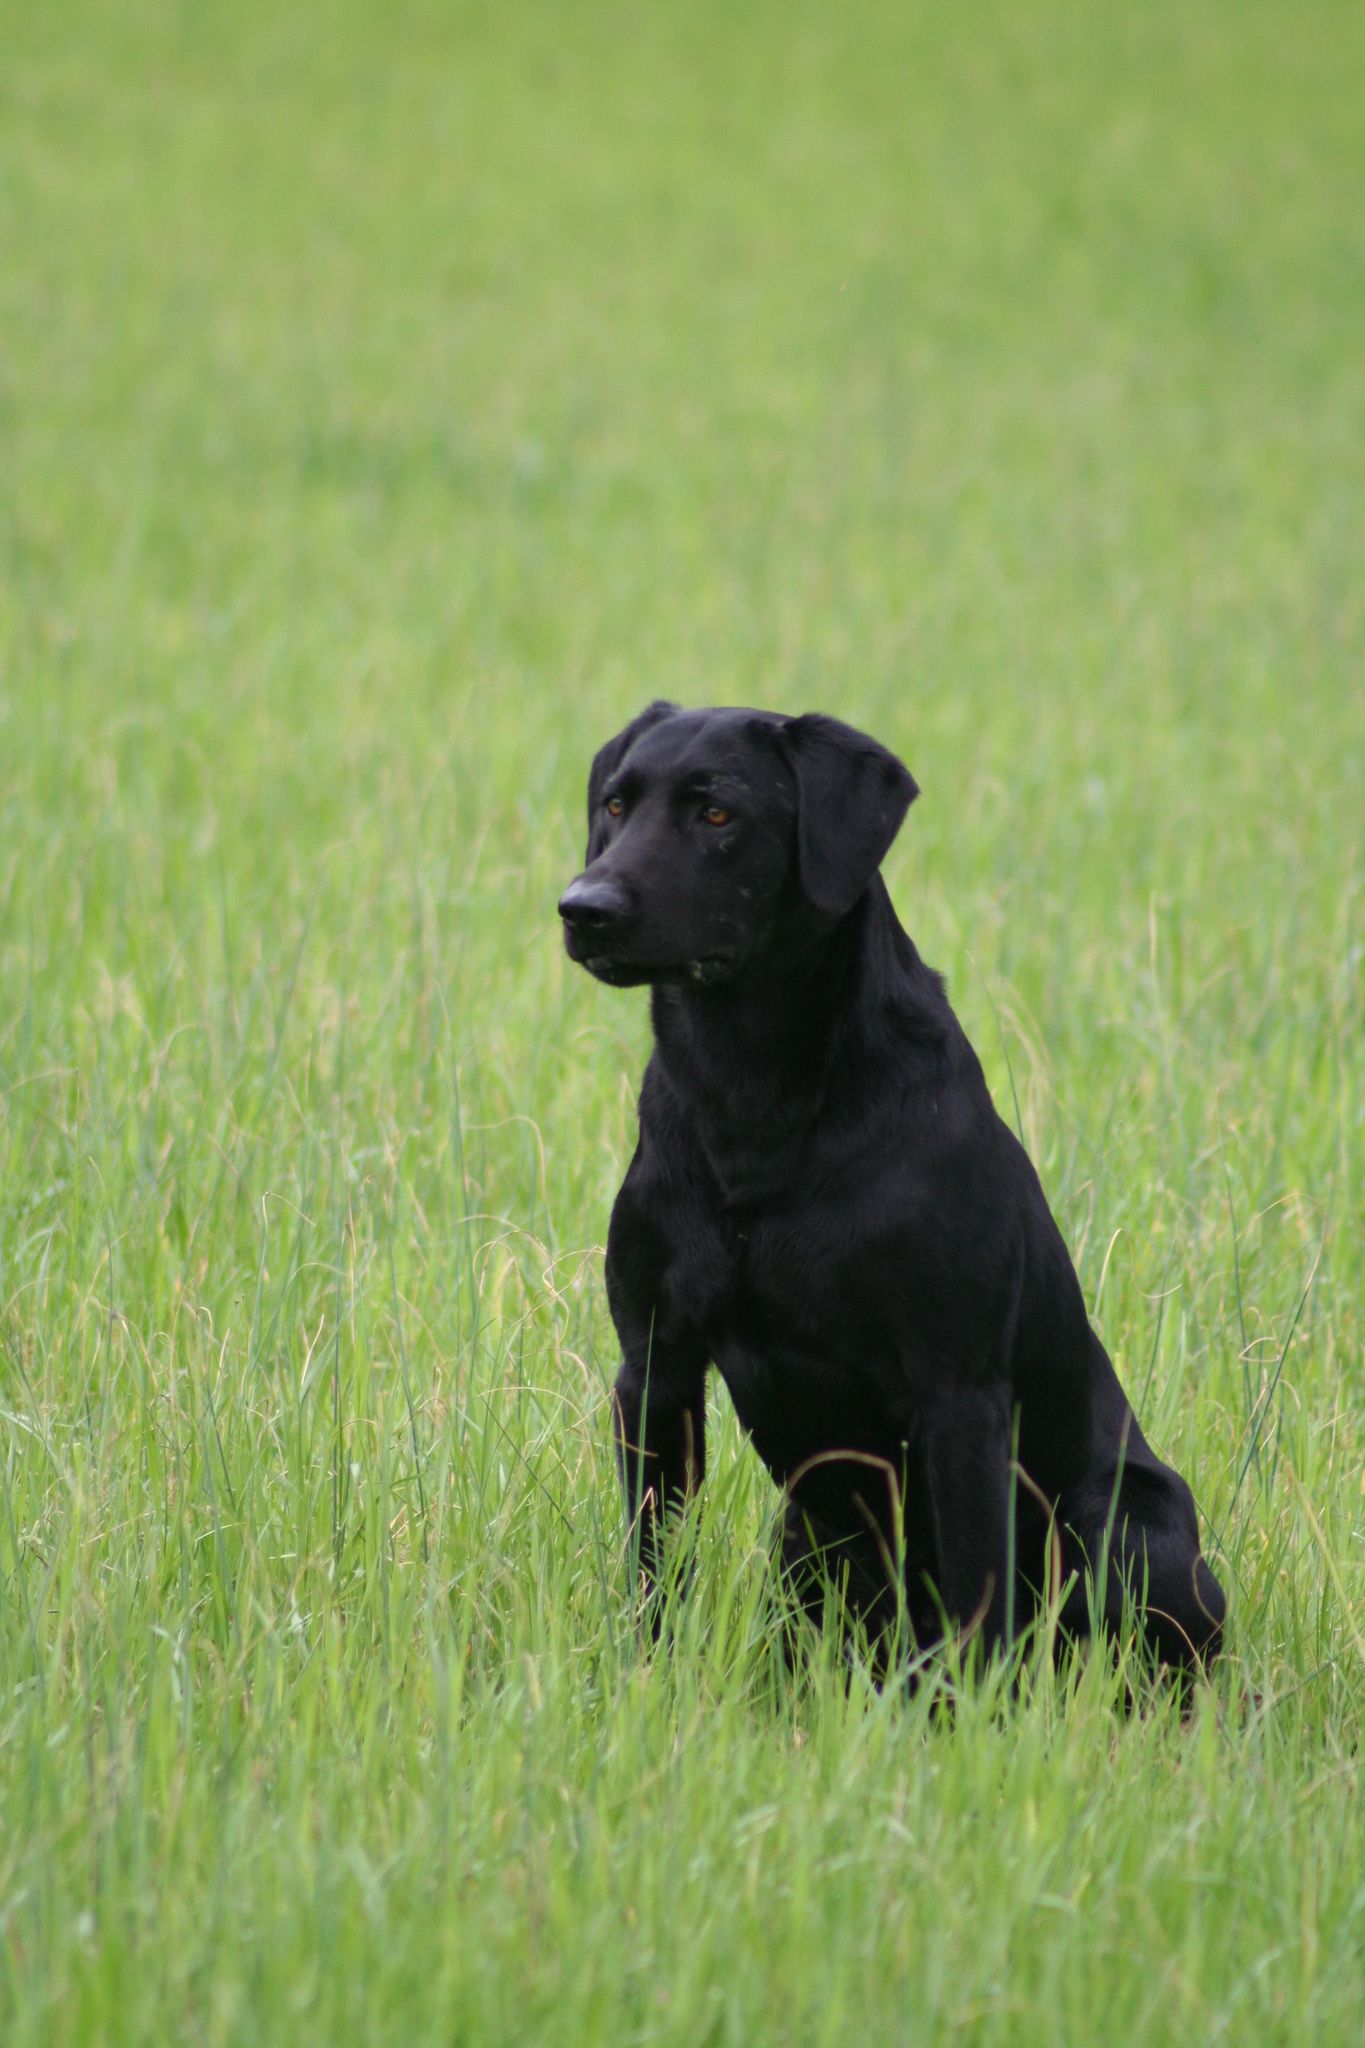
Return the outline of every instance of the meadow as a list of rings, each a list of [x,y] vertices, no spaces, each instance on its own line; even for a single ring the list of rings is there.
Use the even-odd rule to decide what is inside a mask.
[[[293,0],[63,0],[3,10],[0,133],[0,2037],[9,2048],[141,2043],[804,2044],[1356,2042],[1365,1992],[1365,1382],[1361,1371],[1365,495],[1365,14],[1331,0],[923,5]],[[1102,1333],[1156,1447],[1190,1477],[1232,1613],[1227,1654],[1186,1720],[1161,1696],[1133,1715],[1103,1658],[908,1699],[820,1648],[790,1677],[773,1626],[773,1491],[715,1392],[713,1472],[681,1544],[697,1567],[667,1655],[640,1645],[609,1443],[614,1354],[600,1256],[648,1039],[644,998],[605,991],[564,961],[554,903],[581,860],[585,770],[598,741],[652,697],[832,711],[893,745],[922,784],[887,877],[1038,1164]]]

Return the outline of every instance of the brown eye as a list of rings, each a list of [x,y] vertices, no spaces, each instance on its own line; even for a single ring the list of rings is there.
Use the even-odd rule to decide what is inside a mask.
[[[719,806],[708,806],[702,812],[702,817],[705,822],[714,827],[721,827],[728,824],[731,820],[732,814],[729,810]]]
[[[618,817],[623,814],[624,806],[623,800],[618,796],[612,796],[606,800],[605,808],[608,814],[613,817]]]

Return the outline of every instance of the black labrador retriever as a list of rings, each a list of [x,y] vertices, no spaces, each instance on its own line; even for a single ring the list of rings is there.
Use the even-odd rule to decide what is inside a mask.
[[[658,1579],[661,1523],[704,1477],[704,1376],[714,1360],[754,1445],[785,1494],[784,1561],[801,1600],[814,1616],[831,1582],[876,1641],[907,1621],[919,1645],[958,1631],[989,1655],[1035,1614],[1050,1585],[1062,1588],[1061,1630],[1081,1637],[1096,1613],[1112,1632],[1130,1600],[1157,1662],[1190,1674],[1217,1652],[1224,1596],[1202,1556],[1191,1489],[1150,1450],[1088,1315],[1072,1263],[1027,1154],[995,1111],[977,1058],[933,973],[900,925],[878,869],[917,790],[904,765],[878,743],[834,719],[731,709],[688,711],[656,701],[599,752],[590,771],[587,865],[559,902],[568,955],[610,986],[651,985],[655,1045],[639,1099],[639,1143],[611,1215],[605,1279],[624,1360],[616,1386],[619,1463],[647,1577]]]

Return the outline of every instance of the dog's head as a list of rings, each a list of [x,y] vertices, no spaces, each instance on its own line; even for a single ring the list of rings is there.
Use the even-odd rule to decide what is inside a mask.
[[[916,784],[899,760],[877,742],[834,719],[815,714],[794,718],[743,709],[688,711],[655,701],[597,754],[589,777],[587,865],[559,902],[569,956],[615,987],[657,982],[708,987],[737,973],[785,932],[830,925],[848,914],[871,883],[916,793]]]

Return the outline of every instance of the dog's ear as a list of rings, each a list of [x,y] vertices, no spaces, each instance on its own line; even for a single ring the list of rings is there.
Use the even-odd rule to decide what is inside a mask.
[[[820,714],[810,714],[784,721],[779,733],[782,747],[795,778],[797,797],[797,850],[800,878],[805,895],[819,910],[838,917],[847,914],[873,879],[919,789],[903,763],[876,741],[837,720]]]
[[[645,731],[680,709],[677,704],[664,700],[655,700],[598,751],[591,766],[588,788],[588,811],[589,833],[586,860],[590,865],[601,850],[602,830],[600,808],[603,793],[632,745]]]

